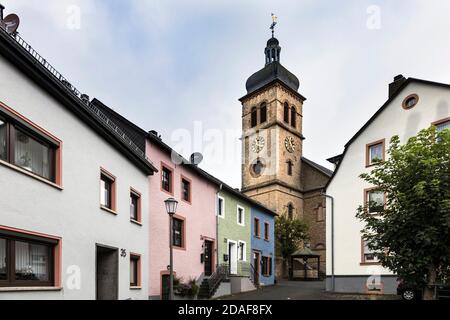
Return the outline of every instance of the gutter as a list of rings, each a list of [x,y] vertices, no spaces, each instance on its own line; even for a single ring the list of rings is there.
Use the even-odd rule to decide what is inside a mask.
[[[322,195],[327,198],[331,200],[331,283],[331,291],[335,293],[335,267],[334,248],[334,244],[335,246],[334,239],[334,197],[327,195],[326,192],[323,192]]]
[[[216,264],[216,271],[219,265],[219,218],[217,208],[218,210],[217,206],[219,202],[218,200],[219,194],[223,189],[223,185],[222,182],[219,186],[219,190],[216,193],[216,234],[216,258],[217,256]]]

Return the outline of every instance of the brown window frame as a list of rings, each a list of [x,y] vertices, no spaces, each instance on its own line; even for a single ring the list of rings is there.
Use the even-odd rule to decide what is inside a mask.
[[[446,118],[433,122],[432,125],[437,127],[438,126],[448,122],[450,122],[450,117],[449,117],[447,118]]]
[[[5,123],[6,135],[6,159],[0,159],[0,164],[2,164],[29,176],[36,179],[62,189],[62,141],[57,138],[48,132],[6,105],[0,102],[0,120]],[[49,157],[50,177],[45,177],[31,170],[29,170],[17,164],[16,163],[14,155],[15,140],[17,131],[36,141],[38,143],[48,148],[49,152]]]
[[[364,248],[365,248],[365,241],[362,237],[361,239],[361,261],[360,265],[380,265],[382,264],[378,261],[366,261],[366,256]],[[376,256],[375,259],[377,259]]]
[[[116,200],[117,194],[117,178],[104,168],[100,168],[100,208],[111,213],[117,214],[117,198]],[[110,204],[102,204],[101,197],[101,193],[103,192],[101,184],[102,180],[103,181],[110,183],[111,187],[110,192]]]
[[[181,176],[181,197],[183,201],[189,204],[192,204],[192,180],[182,175]],[[184,188],[184,184],[187,183],[188,187],[188,197],[186,200],[185,196],[184,192],[185,192]]]
[[[409,110],[414,108],[415,107],[416,107],[420,100],[419,96],[416,94],[410,94],[412,95],[408,95],[403,101],[402,104],[402,108],[406,110]],[[416,99],[416,101],[414,105],[410,106],[407,105],[407,102],[412,99]]]
[[[6,268],[7,280],[0,280],[0,287],[55,287],[55,251],[56,243],[45,241],[44,239],[40,240],[31,239],[24,237],[8,235],[4,235],[0,233],[0,238],[6,240],[6,260],[7,264]],[[15,242],[22,242],[44,246],[47,248],[48,266],[47,274],[48,278],[48,281],[32,280],[16,280],[15,265],[15,260],[16,256],[15,251]]]
[[[264,277],[268,277],[272,276],[272,271],[273,273],[272,267],[273,261],[271,257],[267,256],[263,256],[261,257],[262,267],[261,273]]]
[[[130,288],[133,289],[141,289],[142,285],[142,272],[141,259],[141,255],[139,254],[134,253],[130,253],[130,272],[132,266],[131,262],[135,260],[136,265],[135,266],[136,270],[135,271],[136,278],[136,282],[132,282],[131,275],[131,271],[130,274]]]
[[[186,250],[186,219],[178,215],[174,215],[173,218],[173,245],[174,249]],[[179,221],[182,223],[181,226],[181,236],[180,234],[181,240],[181,245],[176,245],[175,242],[175,235],[176,237],[175,230],[175,221]]]
[[[270,241],[270,224],[267,222],[265,222],[264,225],[264,240],[266,241]]]
[[[369,197],[369,193],[373,192],[380,191],[380,189],[376,187],[372,188],[364,189],[364,204],[367,209],[367,213],[368,213],[375,216],[379,214],[379,211],[371,212],[370,211]],[[385,192],[384,193],[384,204],[383,208],[385,209],[387,204],[387,196]]]
[[[386,157],[386,139],[382,139],[368,144],[366,146],[366,168],[376,165],[376,164],[371,162],[370,155],[370,151],[372,147],[382,144],[382,157],[381,161],[384,162]]]
[[[260,219],[255,217],[254,220],[254,231],[253,229],[254,235],[256,238],[260,238]]]
[[[135,189],[134,188],[130,188],[130,211],[131,209],[131,201],[134,197],[137,201],[136,206],[135,208],[136,212],[136,218],[130,214],[130,221],[135,223],[142,224],[142,194]]]
[[[161,191],[162,191],[173,196],[174,194],[174,169],[164,163],[161,163],[161,175],[160,179],[161,185]],[[169,172],[169,176],[168,177],[169,181],[168,182],[169,186],[169,190],[166,190],[164,184],[164,173],[165,171]]]

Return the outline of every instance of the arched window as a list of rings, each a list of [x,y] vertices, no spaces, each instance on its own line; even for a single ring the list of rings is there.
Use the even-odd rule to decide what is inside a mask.
[[[290,160],[288,160],[287,163],[287,172],[289,176],[292,176],[293,174],[293,162]]]
[[[257,108],[255,107],[253,107],[251,111],[251,126],[252,128],[257,126]]]
[[[288,218],[291,220],[293,220],[294,211],[294,207],[293,207],[292,203],[289,203],[288,208]]]
[[[288,124],[289,124],[289,114],[290,110],[289,105],[287,102],[284,105],[284,122]]]
[[[291,109],[291,125],[292,127],[296,127],[296,123],[297,115],[296,109],[297,108],[293,107]]]
[[[260,108],[260,123],[265,123],[267,120],[267,107],[266,103],[263,103]]]

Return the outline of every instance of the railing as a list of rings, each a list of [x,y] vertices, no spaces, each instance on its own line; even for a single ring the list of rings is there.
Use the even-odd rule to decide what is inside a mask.
[[[116,135],[120,139],[135,153],[140,157],[144,159],[152,165],[152,161],[145,155],[145,152],[138,147],[119,127],[100,110],[94,106],[89,101],[89,96],[83,94],[76,88],[59,72],[44,58],[25,41],[18,33],[9,34],[0,23],[0,32],[5,33],[19,45],[43,67],[57,80],[59,80],[66,88],[69,92],[81,102],[84,109],[91,113],[110,129],[112,133]]]
[[[208,280],[209,290],[209,295],[212,296],[217,289],[221,283],[223,281],[228,278],[229,274],[229,268],[228,264],[222,264],[217,267],[216,271],[212,274]]]

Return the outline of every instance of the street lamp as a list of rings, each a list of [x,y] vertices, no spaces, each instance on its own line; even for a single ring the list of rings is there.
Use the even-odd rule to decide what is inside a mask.
[[[178,201],[173,198],[168,198],[170,199],[164,200],[165,204],[166,210],[169,215],[170,219],[170,241],[169,239],[170,245],[170,294],[169,298],[170,300],[174,300],[173,286],[174,279],[173,278],[173,216],[176,212],[178,203]]]

